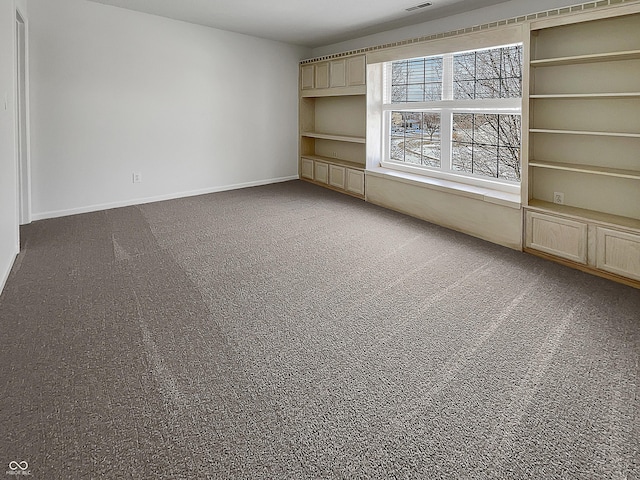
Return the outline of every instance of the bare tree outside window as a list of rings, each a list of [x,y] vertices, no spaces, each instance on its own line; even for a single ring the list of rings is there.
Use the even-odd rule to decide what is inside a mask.
[[[521,98],[522,85],[522,46],[507,47],[457,54],[453,56],[454,68],[454,99],[510,98]]]
[[[453,114],[452,169],[464,172],[519,182],[521,178],[520,163],[520,146],[521,124],[519,115],[505,115]],[[513,46],[494,49],[463,53],[454,56],[454,99],[505,98],[514,98],[521,97],[522,61],[522,46]]]
[[[520,160],[519,156],[520,144],[520,115],[492,114],[453,114],[452,153],[452,168],[457,171],[489,177],[515,181],[520,181]]]

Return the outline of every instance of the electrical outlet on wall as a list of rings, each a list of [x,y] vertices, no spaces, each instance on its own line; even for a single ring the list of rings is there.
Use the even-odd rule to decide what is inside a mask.
[[[132,175],[132,179],[133,183],[141,183],[142,181],[142,174],[139,172],[134,172]]]
[[[554,192],[553,197],[553,203],[563,205],[564,203],[564,193],[562,192]]]

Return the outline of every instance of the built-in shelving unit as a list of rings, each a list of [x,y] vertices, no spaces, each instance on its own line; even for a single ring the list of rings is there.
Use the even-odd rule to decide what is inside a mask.
[[[310,63],[306,62],[301,65],[300,80],[300,178],[320,185],[359,197],[364,199],[364,176],[366,152],[366,63],[364,55],[355,55],[337,59]]]
[[[591,12],[531,22],[528,109],[529,138],[526,162],[528,175],[527,196],[525,200],[525,246],[528,251],[549,256],[585,269],[640,286],[640,7],[637,3],[607,8],[598,16]]]

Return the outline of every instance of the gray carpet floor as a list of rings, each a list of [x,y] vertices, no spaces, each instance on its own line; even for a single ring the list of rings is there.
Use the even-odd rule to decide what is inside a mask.
[[[10,462],[28,462],[31,478],[258,479],[640,479],[640,291],[416,220],[310,184],[296,181],[285,183],[36,222],[22,229],[23,247],[0,300],[0,475]]]

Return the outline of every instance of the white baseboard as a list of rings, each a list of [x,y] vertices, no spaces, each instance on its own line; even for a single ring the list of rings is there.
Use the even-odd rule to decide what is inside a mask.
[[[86,206],[70,209],[36,213],[32,213],[32,220],[34,221],[67,216],[129,206],[187,197],[207,194],[258,186],[284,182],[299,179],[298,175],[283,177],[269,179],[237,184],[214,187],[184,192],[179,192],[151,197],[134,199],[124,201]]]

